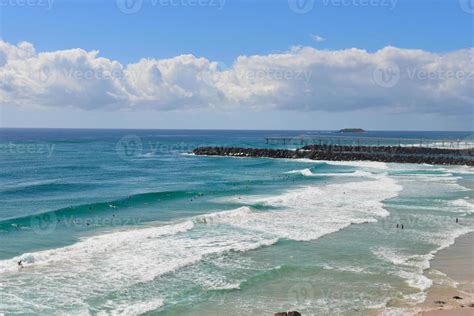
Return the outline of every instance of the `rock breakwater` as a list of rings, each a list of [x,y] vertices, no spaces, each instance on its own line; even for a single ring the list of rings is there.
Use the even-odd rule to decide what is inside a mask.
[[[219,156],[271,158],[300,159],[324,160],[333,161],[372,161],[385,162],[426,164],[449,165],[463,165],[474,166],[474,149],[465,149],[461,150],[418,147],[378,146],[348,146],[326,145],[308,145],[296,150],[278,149],[267,149],[228,147],[203,147],[197,148],[192,152],[196,155]]]

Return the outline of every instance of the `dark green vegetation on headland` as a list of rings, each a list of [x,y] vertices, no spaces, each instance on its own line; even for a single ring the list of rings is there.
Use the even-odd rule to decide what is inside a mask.
[[[451,165],[463,165],[474,166],[474,149],[464,149],[460,150],[431,148],[413,147],[385,146],[350,146],[328,145],[309,145],[296,150],[275,149],[236,148],[234,147],[201,147],[192,151],[197,155],[220,156],[275,158],[325,160],[332,161],[373,161],[384,162],[428,164]]]
[[[360,133],[367,132],[364,129],[358,128],[345,128],[338,131],[341,133]]]

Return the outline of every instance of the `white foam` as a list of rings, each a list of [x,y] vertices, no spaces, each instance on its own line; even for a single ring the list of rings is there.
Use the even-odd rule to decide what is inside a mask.
[[[352,266],[338,266],[334,265],[334,266],[328,264],[324,264],[321,266],[325,269],[329,270],[333,270],[345,272],[350,272],[360,274],[374,274],[372,273],[367,271],[367,268]]]
[[[252,211],[247,208],[242,208],[232,212],[207,215],[204,217],[207,222],[231,225],[243,229],[261,232],[272,235],[276,237],[302,241],[313,240],[342,229],[352,224],[356,224],[376,221],[376,217],[383,217],[389,214],[383,207],[382,201],[397,196],[401,188],[396,182],[385,175],[381,175],[374,180],[371,180],[328,185],[319,187],[315,186],[303,187],[291,190],[277,196],[249,196],[240,198],[239,202],[249,204],[258,204],[270,206],[278,209],[270,211]],[[370,191],[370,198],[366,195]]]
[[[470,200],[466,199],[458,199],[450,202],[454,207],[460,211],[470,213],[468,214],[474,213],[474,205]]]
[[[406,298],[416,303],[420,303],[424,301],[426,297],[425,291],[432,286],[433,282],[423,274],[423,271],[429,267],[429,260],[431,260],[433,256],[432,254],[422,255],[411,255],[405,254],[395,249],[382,247],[371,250],[380,259],[390,262],[400,268],[393,272],[395,274],[404,279],[409,286],[420,290],[421,291],[411,295]]]
[[[83,239],[82,241],[67,247],[31,253],[26,253],[21,256],[6,260],[0,261],[0,273],[13,272],[18,270],[17,262],[21,260],[23,267],[29,267],[64,263],[69,261],[93,259],[95,255],[99,255],[107,253],[120,252],[120,250],[127,250],[135,246],[148,240],[166,236],[170,236],[185,232],[193,228],[195,224],[191,221],[187,221],[182,223],[149,228],[118,232],[95,236]]]
[[[209,286],[210,289],[215,291],[220,290],[231,290],[240,289],[240,283],[234,283],[232,284],[226,284],[218,286],[213,285]]]
[[[421,289],[419,290],[424,291],[431,287],[433,283],[430,279],[423,275],[415,272],[409,272],[401,270],[399,276],[405,279],[407,279],[407,283],[410,287]]]
[[[196,217],[194,221],[197,223],[221,223],[239,219],[250,215],[252,212],[249,207],[241,207],[234,210],[218,212],[214,213],[207,214]]]
[[[416,255],[404,253],[401,250],[387,247],[380,247],[372,249],[372,253],[380,259],[390,262],[400,268],[393,273],[404,279],[409,286],[420,290],[420,292],[406,296],[406,298],[415,303],[422,303],[426,298],[426,290],[432,286],[433,281],[424,275],[424,271],[430,268],[430,262],[434,257],[437,252],[452,245],[458,237],[474,230],[472,227],[458,227],[454,230],[448,230],[441,232],[419,232],[416,240],[425,240],[439,246],[436,249],[425,255]]]
[[[147,153],[136,155],[138,157],[142,157],[144,158],[157,156],[155,154],[155,152],[147,152]]]
[[[419,181],[431,181],[435,180],[439,181],[456,183],[457,180],[462,179],[462,177],[458,177],[451,173],[443,173],[441,174],[404,174],[400,176],[404,177],[406,180]]]
[[[317,175],[323,176],[342,177],[366,177],[371,178],[375,176],[373,173],[367,171],[357,170],[356,171],[348,173],[331,173],[319,174]]]
[[[474,168],[469,166],[454,166],[450,167],[450,169],[451,171],[457,174],[466,175],[470,175],[474,174]]]
[[[41,278],[30,279],[36,286],[48,288],[48,301],[51,306],[63,306],[72,305],[87,308],[87,300],[98,292],[110,292],[122,288],[128,288],[138,283],[150,282],[159,277],[200,261],[208,255],[234,251],[247,251],[274,244],[279,239],[249,231],[239,231],[235,229],[219,229],[205,225],[197,226],[192,220],[176,224],[118,232],[86,238],[71,246],[27,254],[7,260],[0,261],[0,272],[3,282],[0,283],[0,293],[8,291],[15,297],[22,300],[21,305],[25,305],[36,300],[41,300],[41,296],[36,297],[26,296],[23,288],[16,285],[15,275],[22,273],[34,275],[41,274]],[[131,312],[142,309],[142,304],[134,306]],[[23,259],[23,268],[19,268],[17,262]],[[164,297],[157,297],[157,303]]]
[[[143,302],[134,303],[126,302],[119,304],[114,303],[116,302],[110,302],[110,305],[113,306],[113,310],[109,313],[100,313],[97,315],[132,315],[130,316],[139,315],[153,311],[163,306],[164,302],[163,299],[153,299],[149,301]]]
[[[441,196],[450,192],[457,193],[462,191],[466,192],[471,190],[459,184],[459,177],[454,176],[451,172],[446,173],[436,174],[418,174],[414,173],[406,174],[392,174],[391,176],[397,179],[404,187],[404,196],[424,196],[426,197],[431,196]]]
[[[367,171],[357,170],[353,172],[330,173],[314,173],[308,168],[305,169],[288,171],[286,174],[299,174],[308,177],[315,176],[319,176],[340,177],[372,177],[375,175],[372,173]]]
[[[314,176],[315,174],[308,168],[300,170],[293,170],[285,173],[288,174],[299,174],[305,176]]]
[[[353,166],[355,167],[366,168],[384,170],[388,170],[389,168],[390,167],[386,163],[382,162],[368,161],[332,161],[320,160],[316,160],[316,162],[323,162],[327,164],[341,166]]]

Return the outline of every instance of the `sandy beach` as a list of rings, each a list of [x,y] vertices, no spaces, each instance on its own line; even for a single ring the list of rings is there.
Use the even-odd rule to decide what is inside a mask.
[[[449,315],[453,316],[462,315],[474,315],[474,231],[456,239],[455,243],[451,246],[437,253],[431,263],[431,268],[425,272],[426,276],[433,280],[433,285],[428,291],[426,301],[418,306],[418,315],[426,316]]]

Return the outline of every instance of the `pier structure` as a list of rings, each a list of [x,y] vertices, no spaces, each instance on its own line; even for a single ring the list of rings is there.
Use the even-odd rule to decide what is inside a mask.
[[[403,138],[368,137],[333,136],[305,136],[287,137],[265,137],[266,144],[273,145],[298,145],[302,146],[309,145],[322,145],[353,146],[379,146],[417,147],[428,148],[453,149],[474,149],[474,140],[448,139],[425,139]]]

